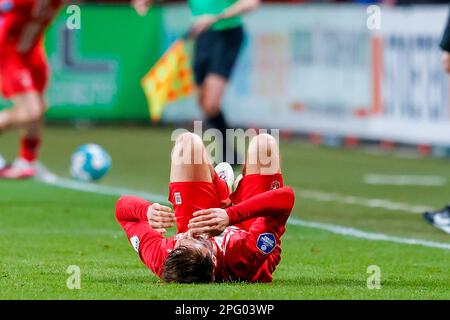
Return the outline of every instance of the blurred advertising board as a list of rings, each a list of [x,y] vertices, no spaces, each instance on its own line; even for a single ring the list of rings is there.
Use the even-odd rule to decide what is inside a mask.
[[[354,136],[366,139],[387,139],[405,143],[427,143],[439,145],[450,145],[450,130],[449,83],[440,63],[440,51],[438,46],[446,20],[448,7],[436,6],[381,7],[381,29],[369,30],[367,26],[368,17],[367,6],[361,5],[318,6],[310,5],[264,5],[259,11],[246,17],[245,24],[248,36],[225,99],[224,107],[227,117],[235,126],[277,128],[303,133],[319,133],[327,135]],[[185,30],[188,24],[189,11],[185,6],[167,6],[163,13],[167,43]],[[170,122],[182,121],[202,117],[193,98],[166,108],[163,120]]]
[[[110,5],[80,4],[81,29],[69,30],[66,25],[69,14],[63,9],[46,34],[46,50],[52,73],[48,90],[46,95],[49,103],[48,119],[53,120],[148,120],[148,110],[145,97],[140,85],[140,80],[158,58],[161,50],[161,17],[159,8],[152,9],[146,17],[140,17],[128,4],[118,5]],[[0,105],[7,105],[4,100]]]

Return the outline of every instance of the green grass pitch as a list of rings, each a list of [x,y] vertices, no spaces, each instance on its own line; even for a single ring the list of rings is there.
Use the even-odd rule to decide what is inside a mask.
[[[327,231],[290,225],[283,239],[282,260],[271,284],[249,284],[171,285],[163,284],[146,269],[128,243],[114,217],[114,204],[118,197],[65,189],[35,181],[2,181],[0,187],[0,299],[450,299],[450,250],[382,241],[374,241],[334,234]],[[365,231],[450,244],[450,237],[424,223],[420,214],[401,211],[393,211],[349,203],[328,202],[301,196],[302,190],[312,190],[364,198],[382,199],[414,205],[440,207],[449,202],[450,184],[436,187],[366,185],[362,179],[369,173],[387,174],[438,175],[450,180],[449,162],[445,160],[400,158],[390,155],[374,155],[358,150],[329,149],[294,141],[281,143],[285,184],[295,187],[297,198],[293,216],[300,219],[356,228]],[[94,142],[104,146],[113,156],[113,170],[98,184],[127,188],[160,194],[167,194],[171,142],[169,129],[122,128],[73,129],[53,127],[46,130],[42,161],[51,171],[67,178],[70,155],[79,144]],[[375,264],[381,268],[381,290],[367,289],[367,267]],[[65,272],[70,265],[78,265],[81,271],[81,290],[69,290],[65,284],[70,275]],[[16,133],[0,137],[0,153],[12,158],[16,150]]]

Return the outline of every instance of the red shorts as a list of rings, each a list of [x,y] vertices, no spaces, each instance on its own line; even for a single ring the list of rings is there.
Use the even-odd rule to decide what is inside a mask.
[[[35,91],[43,94],[48,81],[48,67],[44,50],[43,45],[40,43],[33,48],[33,50],[26,54],[22,54],[17,52],[11,51],[6,52],[0,56],[0,82],[2,94],[5,98],[9,98],[18,94]]]
[[[169,186],[169,201],[172,203],[177,221],[177,225],[178,233],[186,232],[188,230],[187,226],[189,221],[193,217],[193,213],[199,210],[214,208],[226,207],[229,202],[229,197],[228,187],[224,181],[216,174],[212,182],[197,181],[183,182],[171,182]]]

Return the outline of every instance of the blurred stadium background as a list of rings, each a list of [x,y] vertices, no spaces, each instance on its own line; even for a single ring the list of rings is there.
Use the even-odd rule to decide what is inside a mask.
[[[444,156],[449,154],[450,138],[448,80],[440,64],[440,51],[438,47],[447,14],[446,6],[430,5],[431,1],[422,1],[429,5],[419,7],[407,5],[383,7],[381,30],[369,30],[366,26],[368,16],[365,5],[341,1],[337,4],[324,1],[268,1],[258,12],[245,18],[248,35],[224,103],[225,114],[233,126],[276,128],[292,133],[309,134],[313,140],[333,145],[353,143],[358,139],[380,142],[388,148],[397,143],[422,146],[419,151]],[[68,14],[63,11],[47,33],[46,46],[53,73],[48,95],[50,109],[47,115],[48,122],[130,121],[147,122],[149,115],[140,80],[170,44],[187,30],[190,22],[189,8],[177,1],[152,9],[146,17],[138,17],[125,1],[91,1],[82,5],[82,30],[68,30],[65,25]],[[165,110],[162,123],[179,123],[202,117],[193,97],[177,103]],[[397,1],[402,4],[420,1]]]
[[[381,30],[367,29],[367,5],[375,1],[265,1],[259,10],[244,18],[247,37],[224,102],[224,113],[234,127],[281,128],[283,162],[287,184],[293,185],[298,195],[294,218],[286,235],[284,260],[271,286],[229,286],[225,292],[221,286],[160,287],[131,252],[113,217],[114,195],[124,192],[144,192],[147,197],[162,202],[167,191],[171,131],[202,117],[194,97],[179,101],[166,107],[160,124],[151,123],[146,99],[140,84],[142,78],[170,44],[188,29],[190,13],[184,2],[172,1],[154,8],[144,17],[139,17],[126,1],[87,1],[81,4],[82,24],[80,31],[65,29],[67,14],[64,9],[46,34],[46,50],[52,69],[51,83],[47,94],[49,103],[42,161],[51,171],[62,177],[69,177],[70,154],[81,144],[93,142],[102,145],[112,154],[112,171],[94,187],[74,185],[63,179],[54,185],[97,192],[92,194],[46,186],[37,181],[0,182],[1,248],[0,298],[199,298],[210,297],[256,299],[282,298],[449,298],[450,279],[448,273],[450,246],[448,236],[425,224],[420,214],[426,209],[440,207],[449,201],[450,111],[448,76],[441,69],[439,44],[448,13],[448,1],[392,1],[382,7]],[[70,264],[79,264],[87,274],[84,285],[88,290],[73,293],[65,288],[65,269]],[[366,267],[372,264],[380,265],[385,276],[384,291],[371,291],[366,288]],[[0,151],[11,160],[16,152],[16,133],[0,135]],[[419,183],[369,182],[376,175],[419,177]]]

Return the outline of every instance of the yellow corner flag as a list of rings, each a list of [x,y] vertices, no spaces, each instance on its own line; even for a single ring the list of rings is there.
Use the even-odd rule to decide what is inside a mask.
[[[195,89],[187,46],[185,41],[180,39],[175,42],[171,46],[142,79],[141,83],[148,102],[150,116],[153,121],[159,121],[164,108],[168,103],[173,102],[181,98],[187,97],[193,93]]]

